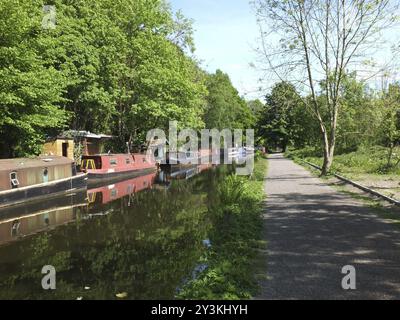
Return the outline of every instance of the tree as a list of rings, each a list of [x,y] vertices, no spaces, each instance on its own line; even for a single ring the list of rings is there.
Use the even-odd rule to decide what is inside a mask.
[[[400,155],[395,154],[395,150],[400,144],[400,84],[394,84],[390,85],[388,90],[384,96],[383,102],[384,116],[381,126],[381,132],[382,142],[385,146],[389,148],[387,159],[387,169],[390,169],[392,167],[397,167],[400,163]],[[394,164],[392,163],[394,159],[396,159]]]
[[[378,129],[382,119],[380,110],[380,106],[375,103],[373,97],[373,92],[368,88],[364,82],[358,81],[355,74],[352,74],[345,74],[343,80],[340,91],[341,91],[340,97],[341,112],[339,115],[337,133],[337,149],[339,153],[354,151],[361,145],[371,145],[377,143]]]
[[[207,128],[211,129],[215,128],[221,130],[226,128],[235,129],[246,129],[253,128],[255,120],[255,117],[245,100],[241,97],[238,92],[232,84],[228,75],[219,70],[217,70],[215,74],[208,74],[206,84],[209,93],[207,97],[207,106],[205,112],[204,120]]]
[[[107,133],[117,137],[114,146],[115,151],[125,151],[126,141],[139,145],[145,141],[147,130],[155,128],[167,129],[169,120],[177,120],[182,127],[202,128],[206,94],[205,77],[197,62],[190,54],[194,51],[191,22],[179,12],[175,14],[164,0],[76,0],[54,0],[49,3],[56,7],[56,27],[51,29],[42,28],[43,10],[43,0],[22,0],[17,2],[6,0],[0,2],[0,156],[11,157],[39,154],[46,136],[55,135],[67,128]]]
[[[302,108],[302,100],[300,96],[293,85],[285,82],[276,83],[270,94],[266,96],[266,105],[264,111],[260,117],[258,126],[260,135],[264,136],[267,142],[275,146],[275,148],[279,146],[285,152],[288,145],[294,141],[297,127],[296,118],[294,117],[296,108]]]
[[[61,129],[66,124],[69,114],[60,105],[64,100],[63,95],[67,81],[63,74],[56,69],[40,56],[40,52],[37,48],[37,43],[46,36],[47,30],[41,30],[41,23],[42,10],[41,1],[23,1],[19,3],[9,0],[0,1],[0,157],[8,157],[25,156],[39,152],[46,133],[53,129]]]
[[[39,154],[46,136],[55,136],[67,128],[112,134],[115,138],[110,147],[115,151],[126,151],[126,141],[133,146],[140,146],[145,142],[147,130],[156,128],[167,130],[169,121],[176,120],[180,126],[201,129],[207,120],[211,126],[233,128],[252,127],[254,120],[253,114],[231,83],[228,76],[221,73],[211,77],[200,69],[198,62],[194,57],[193,31],[191,21],[178,12],[174,13],[165,0],[53,0],[47,3],[56,7],[56,26],[49,29],[42,26],[44,16],[42,0],[0,1],[0,157],[30,156]],[[210,92],[207,100],[207,85]]]
[[[255,3],[261,31],[261,42],[260,51],[267,63],[268,68],[280,79],[284,79],[302,87],[311,96],[305,105],[313,115],[319,126],[323,143],[324,159],[322,175],[326,175],[332,165],[335,149],[338,120],[341,109],[341,87],[346,71],[360,63],[367,56],[371,56],[372,49],[378,46],[383,47],[381,39],[381,31],[392,25],[397,16],[399,4],[393,0],[287,0],[283,1],[269,0],[256,0]],[[325,103],[328,112],[323,116],[323,107],[318,98],[318,91],[324,91]],[[279,43],[275,46],[270,44],[277,39]],[[265,25],[269,26],[269,30],[265,30]],[[322,81],[326,84],[321,86]]]

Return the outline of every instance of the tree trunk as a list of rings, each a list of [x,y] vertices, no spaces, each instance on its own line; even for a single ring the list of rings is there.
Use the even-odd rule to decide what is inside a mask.
[[[391,167],[392,159],[393,155],[394,145],[392,142],[389,147],[389,153],[387,163],[387,168],[389,169]]]
[[[331,168],[333,161],[336,142],[336,131],[337,127],[338,113],[339,105],[335,102],[332,107],[333,113],[331,120],[331,126],[329,134],[324,126],[322,132],[323,132],[324,150],[324,161],[321,173],[322,176],[326,176],[329,172]]]
[[[327,133],[325,132],[323,133],[324,151],[324,160],[321,172],[321,176],[326,176],[329,172],[333,162],[334,153],[335,141],[332,141],[332,139],[329,139]]]

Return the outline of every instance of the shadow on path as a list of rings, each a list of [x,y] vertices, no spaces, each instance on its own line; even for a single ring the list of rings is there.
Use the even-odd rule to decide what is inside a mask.
[[[268,197],[265,204],[264,225],[264,238],[267,242],[267,280],[261,281],[262,291],[258,299],[400,299],[400,229],[375,215],[372,209],[364,206],[356,200],[331,188],[319,179],[312,177],[308,171],[289,160],[284,159],[282,155],[274,155],[270,157],[269,172],[265,188]],[[353,291],[342,290],[341,281],[344,276],[341,271],[344,265],[353,265],[357,272],[357,289]]]

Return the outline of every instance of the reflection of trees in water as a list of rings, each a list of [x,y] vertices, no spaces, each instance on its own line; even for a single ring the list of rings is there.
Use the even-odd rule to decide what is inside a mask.
[[[166,192],[153,189],[135,194],[134,203],[129,205],[129,196],[101,207],[102,212],[112,212],[105,216],[84,220],[86,216],[99,210],[99,206],[88,210],[76,208],[79,219],[76,223],[14,243],[0,249],[2,260],[0,267],[0,298],[75,298],[79,296],[86,298],[113,298],[117,292],[127,292],[129,298],[173,298],[176,290],[187,275],[191,273],[204,249],[201,241],[206,238],[211,226],[207,208],[217,197],[216,187],[220,179],[227,173],[222,166],[216,170],[210,170],[188,181],[173,181],[171,186]],[[42,265],[54,265],[57,271],[57,291],[45,292],[40,286]],[[84,286],[89,286],[90,290],[84,290]]]

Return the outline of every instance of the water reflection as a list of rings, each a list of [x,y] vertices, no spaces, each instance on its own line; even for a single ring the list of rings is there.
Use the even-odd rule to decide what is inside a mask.
[[[132,197],[136,193],[147,189],[152,188],[158,174],[157,172],[119,182],[109,185],[102,186],[97,188],[89,189],[87,193],[88,195],[88,203],[91,205],[101,204],[103,205],[116,200],[123,197],[128,196]]]
[[[64,224],[72,222],[76,219],[76,212],[75,208],[79,207],[83,207],[87,205],[87,198],[86,190],[82,192],[64,197],[52,198],[45,202],[41,201],[27,206],[20,205],[5,209],[0,209],[0,245],[26,237],[33,234],[51,229]]]
[[[216,168],[208,165],[183,167],[176,166],[159,173],[154,173],[89,190],[85,193],[28,206],[0,211],[0,286],[0,298],[73,299],[80,297],[87,299],[114,299],[117,293],[126,292],[129,299],[172,299],[184,281],[198,271],[198,259],[207,248],[203,242],[208,236],[212,220],[208,215],[207,207],[212,204],[216,196],[215,190],[218,183],[232,168],[223,166]],[[41,289],[41,268],[45,265],[53,265],[57,272],[57,290],[47,291]]]

